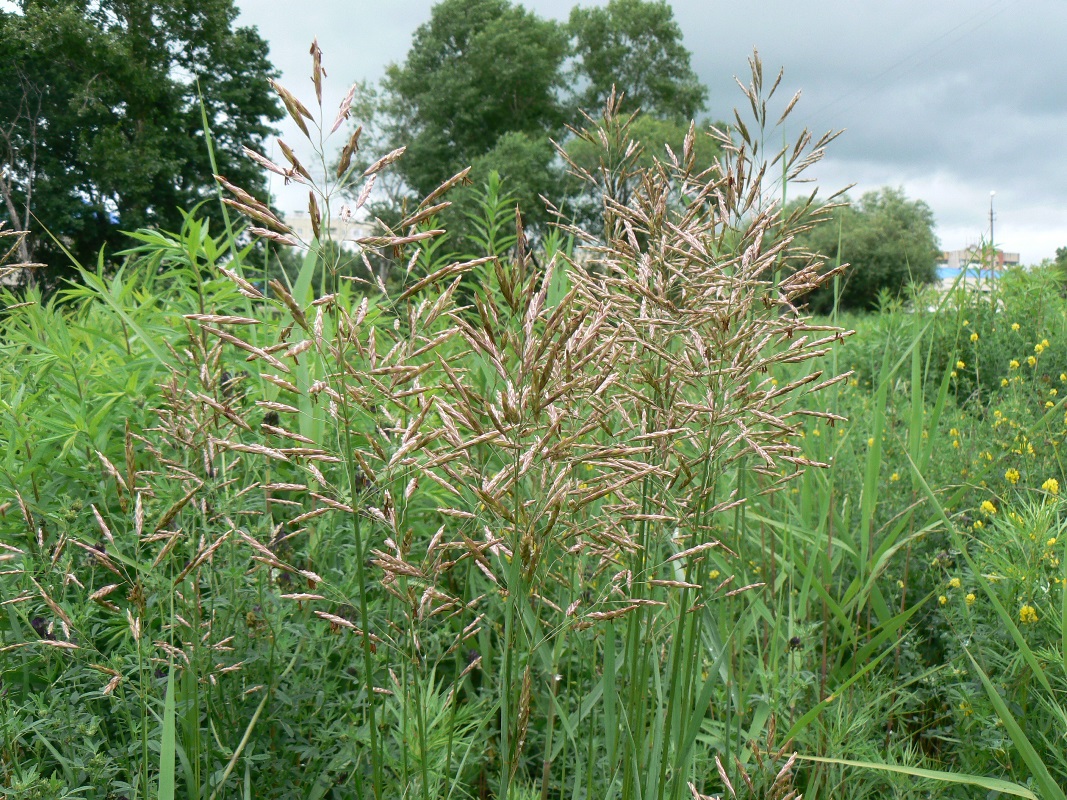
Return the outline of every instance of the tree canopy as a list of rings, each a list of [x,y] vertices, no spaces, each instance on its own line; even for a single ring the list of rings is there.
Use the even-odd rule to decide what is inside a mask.
[[[252,190],[266,187],[261,171],[241,154],[241,145],[258,147],[282,113],[266,79],[274,75],[265,42],[254,29],[233,27],[238,11],[231,0],[21,0],[17,10],[0,14],[0,153],[0,199],[13,227],[31,230],[28,256],[49,266],[46,279],[52,283],[70,263],[41,227],[42,222],[81,263],[93,263],[101,247],[119,245],[122,231],[149,226],[179,228],[182,209],[188,209],[215,190],[203,129],[200,101],[202,95],[221,173]]]
[[[405,60],[388,68],[374,114],[383,120],[376,156],[403,145],[408,149],[398,167],[411,194],[425,194],[465,166],[472,165],[471,180],[482,183],[492,171],[499,174],[534,228],[545,219],[541,194],[567,205],[567,186],[562,162],[551,143],[567,138],[566,125],[579,121],[581,107],[595,114],[602,109],[614,83],[627,96],[623,109],[642,107],[647,120],[633,130],[649,134],[647,153],[662,154],[664,142],[679,147],[691,117],[704,106],[706,95],[690,65],[690,57],[670,7],[661,0],[613,0],[603,9],[574,9],[567,24],[546,20],[510,0],[442,0],[433,7],[430,20],[417,29]],[[579,147],[578,158],[592,157]]]
[[[417,29],[405,63],[389,67],[384,84],[387,103],[393,115],[393,140],[409,149],[399,166],[406,180],[417,193],[427,193],[456,171],[491,152],[505,134],[526,134],[543,138],[560,132],[567,116],[559,96],[565,87],[562,66],[569,50],[564,28],[506,0],[444,0],[433,7],[430,20]]]
[[[576,77],[587,86],[576,96],[579,107],[594,111],[603,107],[613,89],[624,95],[622,109],[640,109],[647,114],[662,118],[676,118],[688,123],[705,107],[707,92],[691,66],[691,54],[682,42],[682,33],[666,0],[611,0],[605,7],[573,8],[568,26],[574,38],[574,51],[577,58]]]
[[[881,292],[887,291],[896,297],[909,283],[924,284],[936,280],[936,265],[941,251],[934,229],[934,216],[929,206],[921,200],[908,200],[902,189],[886,188],[866,193],[856,202],[838,207],[829,221],[815,227],[797,240],[796,244],[822,256],[830,264],[838,259],[850,265],[841,281],[840,308],[861,310],[875,308]],[[825,287],[809,297],[813,311],[826,312],[832,308],[834,300],[832,287]]]

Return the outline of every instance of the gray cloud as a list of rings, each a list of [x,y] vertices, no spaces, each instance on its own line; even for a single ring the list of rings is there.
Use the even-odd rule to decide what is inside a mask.
[[[934,209],[943,246],[955,250],[987,234],[989,191],[996,189],[997,241],[1029,262],[1039,261],[1067,243],[1067,98],[1062,81],[1067,69],[1063,35],[1067,28],[1067,3],[1062,0],[1017,0],[868,3],[832,0],[802,4],[789,0],[750,2],[675,0],[672,4],[694,58],[694,66],[710,90],[709,117],[726,118],[742,97],[732,78],[747,75],[746,60],[756,46],[769,74],[784,66],[783,102],[798,88],[805,94],[793,117],[816,132],[846,128],[814,175],[828,191],[856,182],[854,194],[884,185],[901,186],[911,196],[925,200]],[[351,81],[381,78],[387,63],[404,59],[415,28],[429,18],[432,0],[393,0],[386,2],[322,0],[293,14],[275,0],[239,0],[242,24],[255,24],[271,43],[272,55],[289,87],[305,92],[309,73],[308,45],[316,35],[324,51],[332,89],[327,99],[331,110]],[[565,18],[573,4],[567,0],[526,0],[525,5],[546,17]],[[281,196],[282,207],[301,206],[298,194]]]

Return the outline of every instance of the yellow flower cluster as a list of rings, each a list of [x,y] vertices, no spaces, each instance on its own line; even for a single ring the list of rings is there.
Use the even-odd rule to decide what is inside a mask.
[[[1020,609],[1019,616],[1020,621],[1024,624],[1032,624],[1037,622],[1039,618],[1034,607],[1025,603]]]
[[[1041,488],[1045,491],[1053,495],[1058,495],[1060,486],[1057,479],[1053,478],[1049,478],[1042,484]]]
[[[980,509],[984,514],[989,515],[994,515],[997,513],[997,509],[995,505],[989,500],[984,500],[981,504]]]
[[[1013,468],[1009,468],[1005,473],[1004,478],[1013,485],[1017,484],[1021,477],[1019,471]]]

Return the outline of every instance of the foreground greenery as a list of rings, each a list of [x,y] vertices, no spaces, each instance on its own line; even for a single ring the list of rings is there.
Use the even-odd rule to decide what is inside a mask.
[[[606,193],[602,236],[566,228],[530,244],[496,185],[487,191],[473,222],[477,252],[452,252],[433,215],[460,173],[394,230],[367,242],[371,270],[344,281],[313,245],[295,281],[267,286],[233,237],[189,216],[178,232],[142,231],[119,269],[87,273],[59,298],[5,296],[1,371],[0,787],[10,797],[303,797],[690,798],[973,797],[976,791],[1063,798],[1067,627],[1067,561],[1059,497],[1067,388],[1067,305],[1043,273],[1010,274],[986,289],[887,305],[877,317],[808,319],[795,308],[825,272],[816,262],[793,274],[779,268],[816,206],[785,217],[749,183],[761,167],[738,131],[720,137],[722,173],[695,171],[695,147],[637,174],[639,156],[604,171]],[[233,186],[230,206],[256,212],[276,241],[291,234]],[[749,88],[758,130],[768,119],[758,61]],[[365,176],[343,169],[336,183],[312,186],[322,202]],[[628,129],[609,112],[600,130],[616,146]],[[625,205],[610,189],[632,187]]]

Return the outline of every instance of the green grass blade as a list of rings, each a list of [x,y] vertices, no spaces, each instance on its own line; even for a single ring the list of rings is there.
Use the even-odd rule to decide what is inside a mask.
[[[256,725],[260,716],[270,697],[270,691],[264,691],[263,696],[245,730],[241,740],[232,755],[218,783],[210,796],[210,800],[215,800],[220,790],[226,783],[244,749],[247,745],[252,732]]]
[[[158,800],[174,800],[175,796],[175,711],[174,668],[171,664],[168,675],[161,735],[159,777]]]
[[[990,791],[1033,800],[1041,800],[1033,792],[1019,784],[1000,779],[899,765],[802,755],[798,754],[798,759],[807,761],[876,770],[914,777],[936,780],[941,782],[976,786]]]
[[[1001,721],[1030,771],[1036,783],[1041,787],[1044,800],[1067,800],[1067,796],[1052,777],[1043,761],[1024,733],[993,684],[966,647],[964,651],[967,655]]]

